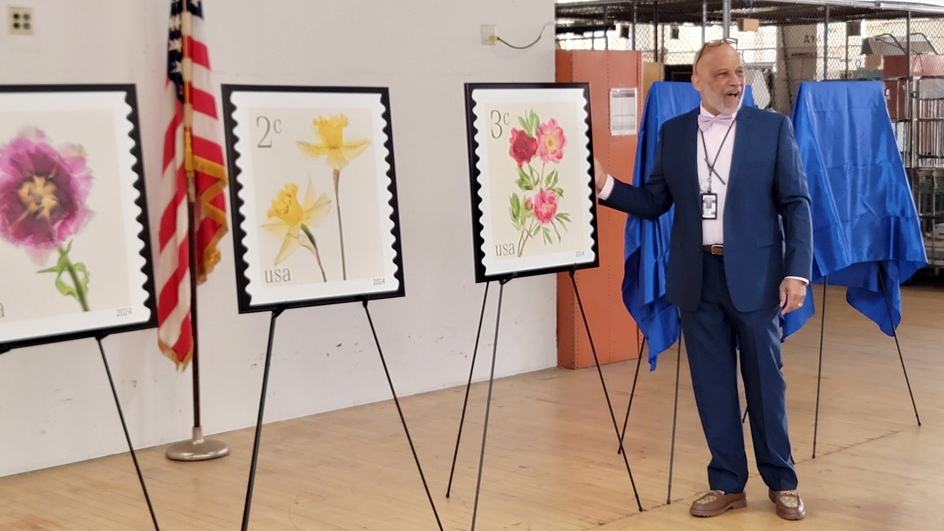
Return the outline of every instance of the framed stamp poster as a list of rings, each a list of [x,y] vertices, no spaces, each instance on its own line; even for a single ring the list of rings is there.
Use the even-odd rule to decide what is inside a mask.
[[[222,85],[231,191],[239,309],[240,313],[404,296],[404,288],[389,99],[387,88],[264,86]]]
[[[471,184],[474,251],[476,262],[476,281],[481,282],[571,270],[598,266],[595,189],[593,174],[589,87],[586,83],[516,84],[466,84],[467,130]]]
[[[102,332],[118,332],[157,326],[147,211],[141,160],[136,93],[133,85],[33,86],[0,86],[0,332],[0,347],[11,348],[93,336]]]

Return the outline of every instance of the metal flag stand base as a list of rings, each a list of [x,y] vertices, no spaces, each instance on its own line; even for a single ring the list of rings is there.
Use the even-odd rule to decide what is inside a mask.
[[[184,441],[171,445],[166,452],[166,458],[178,461],[199,461],[215,459],[228,455],[230,451],[228,446],[224,442],[217,440],[210,440],[204,439],[203,434],[202,427],[194,427],[192,433],[192,439],[188,441]]]
[[[196,213],[193,200],[188,200],[188,212],[190,221],[188,225],[190,253],[191,326],[193,333],[193,351],[191,362],[193,381],[193,393],[194,423],[191,440],[173,444],[166,451],[166,457],[171,460],[191,462],[209,460],[223,457],[229,454],[229,447],[222,441],[204,439],[201,421],[200,385],[199,369],[200,365],[198,324],[197,313],[197,254],[196,239],[194,228],[197,224]]]

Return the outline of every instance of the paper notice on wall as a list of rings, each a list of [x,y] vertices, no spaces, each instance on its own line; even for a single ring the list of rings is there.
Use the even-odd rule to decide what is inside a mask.
[[[613,136],[627,136],[637,134],[637,88],[614,88],[610,90],[610,134]]]

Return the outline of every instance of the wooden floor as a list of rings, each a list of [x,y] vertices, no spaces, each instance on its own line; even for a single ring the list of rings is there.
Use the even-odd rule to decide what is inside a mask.
[[[666,502],[677,351],[664,353],[657,372],[641,371],[627,443],[632,470],[645,512],[639,513],[622,459],[617,455],[614,430],[595,369],[576,371],[552,369],[496,381],[477,529],[562,531],[807,529],[814,530],[944,530],[944,327],[944,288],[927,286],[905,288],[905,321],[900,329],[901,343],[924,426],[917,427],[894,342],[844,302],[844,292],[830,290],[817,459],[811,459],[820,327],[819,316],[784,346],[791,434],[808,518],[798,524],[778,519],[755,470],[748,487],[748,508],[713,519],[697,520],[687,514],[688,503],[706,487],[707,452],[696,414],[686,362],[682,361],[677,448],[670,505]],[[412,531],[437,529],[394,406],[390,401],[265,426],[250,528],[261,530],[363,530]],[[123,531],[152,529],[129,455],[123,455],[0,479],[0,530],[74,530]],[[139,454],[162,530],[229,531],[240,529],[253,432],[244,430],[223,435],[233,455],[213,462],[179,463],[164,459],[164,448],[147,449]],[[403,399],[402,403],[445,530],[470,529],[486,387],[478,383],[474,388],[451,499],[444,498],[464,389],[451,389]],[[620,421],[625,410],[636,362],[625,362],[603,368]]]

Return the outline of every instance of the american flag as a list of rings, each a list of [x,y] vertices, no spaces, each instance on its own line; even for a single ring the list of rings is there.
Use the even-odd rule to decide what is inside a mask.
[[[227,231],[224,190],[227,180],[216,103],[212,88],[209,56],[205,39],[202,0],[172,0],[168,43],[166,93],[167,116],[163,155],[163,172],[160,192],[161,208],[157,281],[158,294],[158,333],[161,350],[176,362],[180,369],[184,368],[192,357],[194,346],[191,313],[191,286],[188,199],[195,202],[197,283],[203,282],[221,257],[216,245]]]

